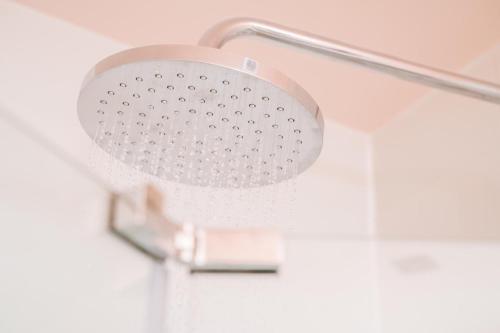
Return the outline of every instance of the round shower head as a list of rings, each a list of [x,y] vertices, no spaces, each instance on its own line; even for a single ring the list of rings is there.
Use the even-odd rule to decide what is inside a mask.
[[[98,63],[90,72],[83,83],[78,102],[78,115],[84,130],[103,149],[114,157],[128,165],[164,179],[195,185],[219,187],[250,187],[276,183],[293,177],[307,168],[316,160],[322,147],[323,121],[318,106],[305,90],[284,75],[249,58],[228,54],[217,49],[195,46],[159,45],[132,49],[115,54]]]

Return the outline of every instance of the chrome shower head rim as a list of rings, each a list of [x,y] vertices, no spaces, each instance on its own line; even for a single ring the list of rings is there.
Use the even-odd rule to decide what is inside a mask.
[[[82,84],[82,89],[92,80],[101,74],[113,68],[135,62],[151,60],[173,60],[201,62],[223,67],[234,70],[257,77],[270,83],[282,89],[283,91],[297,99],[304,107],[314,115],[323,131],[324,121],[321,113],[319,107],[310,94],[294,81],[279,71],[250,58],[209,47],[177,44],[161,44],[140,47],[124,50],[107,57],[99,62],[87,73]]]
[[[266,82],[280,90],[301,105],[314,121],[314,126],[317,130],[314,135],[314,141],[300,159],[297,172],[302,172],[316,160],[321,150],[323,130],[323,119],[318,106],[309,94],[295,82],[276,70],[261,64],[249,58],[208,47],[181,45],[153,45],[126,50],[110,56],[96,64],[90,71],[83,82],[78,105],[78,112],[81,123],[88,135],[92,138],[94,129],[87,119],[89,109],[86,103],[87,97],[85,92],[87,88],[111,71],[124,66],[157,61],[175,62],[176,61],[198,63],[211,65],[253,77],[260,81]],[[258,185],[265,185],[273,182],[266,182]]]

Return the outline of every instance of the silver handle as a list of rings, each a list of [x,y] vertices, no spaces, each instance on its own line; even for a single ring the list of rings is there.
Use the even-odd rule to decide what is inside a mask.
[[[404,80],[415,82],[432,87],[494,103],[500,104],[500,89],[499,85],[415,63],[363,49],[306,32],[264,21],[250,18],[235,18],[220,22],[208,30],[199,41],[199,45],[216,48],[220,48],[229,41],[242,36],[253,35],[262,37],[329,56],[397,77]]]

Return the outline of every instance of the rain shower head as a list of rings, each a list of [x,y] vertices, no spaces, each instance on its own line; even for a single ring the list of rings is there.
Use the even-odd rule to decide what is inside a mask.
[[[149,174],[183,183],[219,187],[250,187],[276,183],[290,178],[303,171],[315,161],[322,147],[323,121],[318,107],[306,91],[281,73],[247,58],[226,53],[219,50],[226,42],[239,36],[254,35],[301,48],[406,80],[500,105],[500,85],[475,79],[362,49],[302,31],[260,20],[245,18],[235,18],[218,23],[204,34],[198,46],[152,46],[133,49],[110,56],[99,63],[92,69],[83,85],[78,102],[78,114],[85,131],[102,148],[114,157]]]
[[[303,171],[315,161],[321,151],[323,135],[323,121],[318,106],[305,90],[284,75],[251,59],[230,54],[211,47],[176,45],[159,45],[131,49],[113,55],[103,60],[92,69],[83,83],[78,102],[78,115],[84,130],[101,148],[123,163],[160,178],[193,185],[220,187],[251,187],[276,183],[290,178]]]

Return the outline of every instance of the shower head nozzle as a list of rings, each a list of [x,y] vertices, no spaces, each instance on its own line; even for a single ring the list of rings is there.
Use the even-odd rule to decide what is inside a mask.
[[[231,54],[210,47],[175,45],[160,45],[131,49],[113,55],[100,62],[92,69],[83,83],[78,102],[78,115],[84,130],[103,149],[117,159],[144,172],[169,180],[195,185],[219,187],[251,187],[276,183],[290,178],[303,171],[315,161],[322,147],[323,121],[318,106],[305,90],[284,75],[251,59]]]

